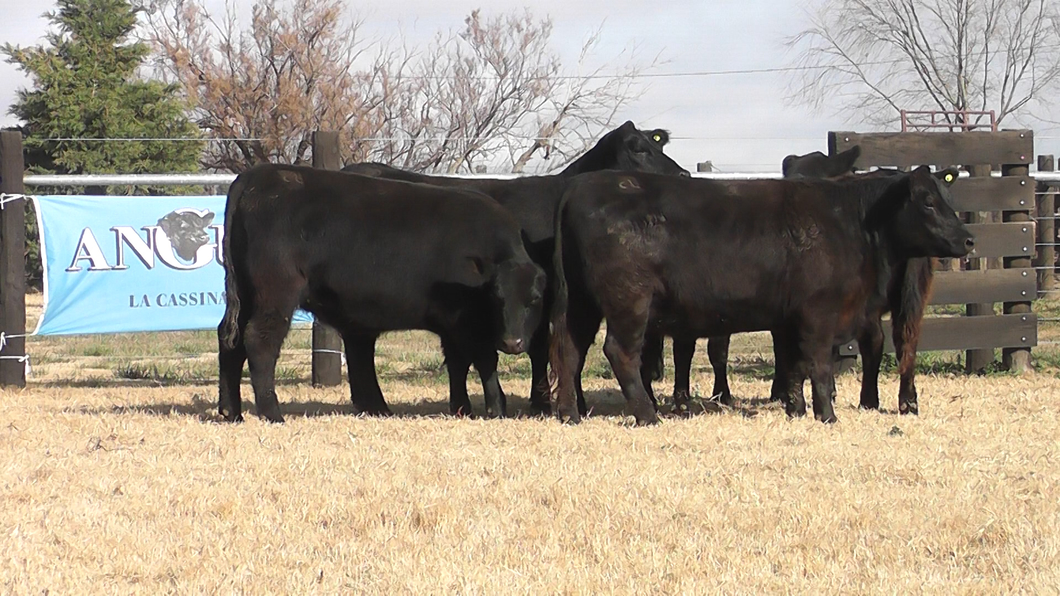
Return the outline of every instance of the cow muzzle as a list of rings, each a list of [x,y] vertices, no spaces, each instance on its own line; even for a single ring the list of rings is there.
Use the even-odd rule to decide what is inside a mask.
[[[527,342],[521,338],[506,338],[501,343],[501,350],[508,354],[520,354],[525,352]]]

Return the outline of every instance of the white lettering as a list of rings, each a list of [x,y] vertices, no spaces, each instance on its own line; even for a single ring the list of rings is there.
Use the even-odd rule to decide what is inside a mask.
[[[70,265],[66,270],[68,272],[80,272],[82,267],[78,266],[78,262],[82,260],[88,260],[90,264],[88,271],[106,271],[111,269],[104,256],[98,242],[89,228],[84,228],[77,245],[73,259]]]
[[[147,226],[142,228],[147,234],[146,242],[131,226],[115,226],[110,229],[115,232],[117,261],[112,270],[124,270],[129,268],[125,261],[125,251],[123,245],[127,245],[149,270],[155,266],[154,251],[154,230],[158,226]]]

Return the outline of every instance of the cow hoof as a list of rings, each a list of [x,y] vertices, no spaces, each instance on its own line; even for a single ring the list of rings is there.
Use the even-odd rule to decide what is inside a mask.
[[[581,423],[581,417],[578,413],[564,415],[562,413],[558,415],[559,421],[565,425],[575,425]]]
[[[901,415],[919,415],[918,404],[914,403],[899,404],[899,411]]]
[[[785,409],[786,413],[789,417],[794,418],[804,417],[807,414],[805,406],[800,408],[790,403],[785,403]]]
[[[533,416],[550,416],[552,412],[551,404],[547,403],[543,404],[531,402],[529,406],[529,414]]]
[[[654,416],[640,418],[639,416],[636,421],[637,426],[641,427],[648,426],[656,425],[660,422],[657,416],[653,415]]]
[[[879,405],[878,401],[874,402],[868,400],[864,400],[859,403],[859,408],[863,410],[879,410]]]
[[[354,408],[354,413],[357,415],[361,415],[373,417],[389,417],[393,415],[387,406],[383,405],[382,407],[375,406],[359,407],[355,405]]]
[[[835,424],[838,420],[834,413],[824,416],[818,417],[821,422],[827,424]]]
[[[220,409],[219,412],[220,415],[225,422],[232,423],[242,423],[244,420],[242,413],[235,413],[228,409]]]
[[[282,414],[278,412],[265,412],[260,414],[259,417],[266,421],[271,423],[282,424],[284,423],[284,418]]]

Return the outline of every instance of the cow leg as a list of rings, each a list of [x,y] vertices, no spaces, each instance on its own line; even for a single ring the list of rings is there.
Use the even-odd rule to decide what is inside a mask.
[[[546,324],[538,328],[531,340],[528,352],[532,368],[532,382],[529,399],[529,409],[531,414],[547,416],[551,414],[550,387],[547,373],[549,340],[548,325]]]
[[[375,416],[390,416],[391,412],[386,403],[379,385],[375,365],[375,353],[376,335],[366,335],[344,334],[343,338],[347,359],[347,371],[351,392],[351,399],[355,414],[363,414]]]
[[[790,350],[785,350],[780,347],[777,333],[773,333],[773,386],[770,390],[770,401],[786,404],[790,401],[790,395],[788,385],[790,381],[791,370],[792,364],[789,360]],[[798,390],[802,393],[802,386],[800,382]]]
[[[900,377],[900,386],[898,400],[900,414],[906,414],[919,415],[918,398],[915,382],[917,348],[921,321],[917,320],[913,323],[907,323],[899,318],[895,318],[892,336],[898,358],[898,369]]]
[[[472,359],[465,350],[461,349],[451,340],[443,337],[441,341],[449,380],[449,404],[451,414],[458,416],[473,416],[472,406],[467,391],[467,376],[471,365]]]
[[[293,306],[288,309],[258,309],[250,318],[244,331],[243,338],[250,369],[251,382],[254,393],[258,416],[272,422],[282,423],[284,421],[275,390],[275,367],[282,345],[290,326],[291,318],[294,310]]]
[[[581,416],[586,416],[588,412],[587,406],[582,385],[582,374],[589,349],[593,344],[602,319],[599,314],[582,313],[577,315],[577,321],[571,330],[574,344],[577,350],[578,358],[574,383],[578,411]]]
[[[690,405],[691,401],[690,384],[691,367],[696,345],[696,338],[681,338],[675,337],[673,342],[674,368],[673,412],[682,415],[690,415]]]
[[[815,418],[825,423],[833,423],[837,421],[833,408],[832,397],[834,385],[832,348],[834,336],[834,330],[825,324],[803,332],[801,351],[808,359],[810,381],[811,379],[813,409]]]
[[[238,322],[238,338],[234,347],[230,348],[226,347],[224,341],[219,339],[219,349],[218,353],[219,367],[219,390],[218,411],[225,420],[231,422],[243,422],[242,410],[241,391],[240,387],[243,368],[247,358],[247,353],[243,341],[245,336],[246,320],[241,316]],[[223,332],[219,329],[219,335]]]
[[[806,375],[806,370],[796,337],[790,332],[773,331],[773,337],[776,362],[773,389],[774,394],[781,394],[780,400],[784,404],[786,413],[792,417],[800,417],[806,415],[806,405],[803,390],[803,386]]]
[[[507,416],[506,403],[506,397],[499,382],[497,370],[498,358],[496,350],[487,350],[475,358],[474,363],[482,382],[487,416],[503,418]]]
[[[583,416],[588,415],[587,403],[586,401],[582,384],[582,374],[585,362],[585,356],[582,356],[577,365],[577,373],[575,379],[576,405],[579,413]]]
[[[658,419],[655,409],[648,396],[641,377],[641,355],[643,347],[648,315],[648,308],[644,307],[639,312],[627,310],[608,320],[607,331],[604,344],[604,352],[620,385],[627,402],[627,406],[639,425],[648,425],[657,423]]]
[[[663,365],[662,364],[664,340],[664,335],[660,333],[649,332],[646,337],[641,357],[642,361],[640,371],[642,383],[654,407],[658,412],[658,402],[654,393],[652,381],[662,378]]]
[[[721,403],[728,406],[733,406],[733,398],[727,380],[727,365],[731,336],[714,336],[708,339],[708,357],[714,372],[714,384],[712,397],[719,397]],[[691,364],[692,355],[690,352],[688,356],[689,368]]]
[[[871,321],[866,322],[858,337],[858,342],[863,364],[863,372],[860,399],[860,407],[864,409],[879,409],[878,378],[882,360],[884,339],[881,320],[877,317],[872,317]]]

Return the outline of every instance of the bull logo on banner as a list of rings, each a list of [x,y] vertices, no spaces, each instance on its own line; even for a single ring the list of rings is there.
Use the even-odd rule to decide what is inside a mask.
[[[114,226],[109,229],[114,234],[115,250],[115,261],[112,265],[107,259],[97,238],[90,228],[83,228],[67,272],[79,272],[87,265],[87,271],[118,271],[128,269],[127,250],[139,259],[148,270],[153,269],[159,261],[168,268],[180,271],[187,271],[202,268],[212,262],[223,264],[221,247],[224,233],[223,225],[212,223],[216,214],[208,210],[199,210],[191,208],[178,208],[158,219],[157,225],[142,226],[143,236],[131,226]]]

